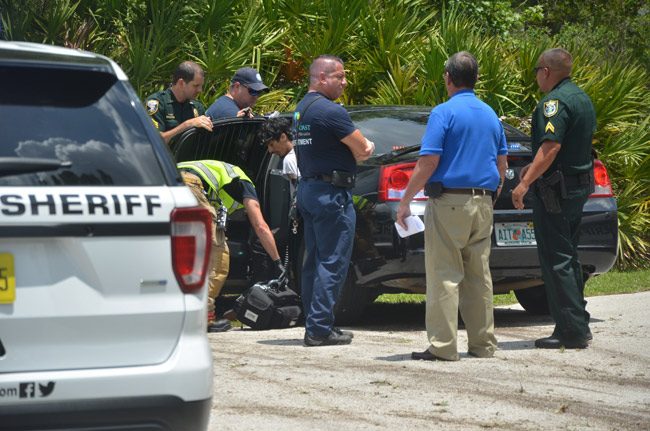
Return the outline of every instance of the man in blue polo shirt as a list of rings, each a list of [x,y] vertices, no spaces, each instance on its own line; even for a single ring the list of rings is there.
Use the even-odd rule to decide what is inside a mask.
[[[341,96],[347,84],[342,59],[329,55],[321,55],[310,65],[310,80],[309,91],[297,106],[294,115],[294,142],[301,178],[298,184],[297,197],[298,208],[303,218],[305,253],[301,281],[301,293],[306,318],[304,342],[306,346],[342,345],[351,343],[352,334],[334,327],[334,307],[346,278],[353,244],[356,216],[350,190],[354,184],[357,161],[365,160],[372,154],[374,147],[353,124],[347,110],[333,102]]]
[[[430,346],[423,352],[412,352],[412,358],[418,360],[458,360],[457,341],[457,315],[459,309],[468,334],[468,354],[477,357],[492,357],[497,346],[494,330],[492,298],[492,284],[489,266],[489,258],[493,218],[492,209],[492,196],[500,193],[507,165],[507,149],[503,127],[494,111],[475,96],[473,89],[478,77],[478,63],[469,52],[458,52],[450,57],[445,64],[444,80],[450,99],[432,110],[422,142],[420,157],[397,211],[397,222],[406,228],[404,219],[410,215],[409,205],[413,197],[426,183],[425,192],[429,197],[425,212],[425,260],[427,285],[426,326]]]

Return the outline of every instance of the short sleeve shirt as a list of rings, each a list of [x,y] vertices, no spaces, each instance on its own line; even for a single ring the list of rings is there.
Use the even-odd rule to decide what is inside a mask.
[[[239,108],[234,100],[227,96],[223,95],[216,100],[208,109],[205,114],[215,120],[222,118],[236,117],[240,109]]]
[[[171,89],[167,89],[153,94],[147,98],[146,103],[147,112],[151,118],[154,125],[158,131],[163,132],[170,130],[187,120],[205,114],[205,107],[199,102],[195,100],[186,101],[182,103],[177,101]]]
[[[352,173],[356,173],[356,161],[350,149],[340,141],[355,131],[356,129],[347,111],[340,105],[333,102],[318,92],[309,92],[299,103],[294,114],[294,121],[295,137],[293,142],[297,157],[298,165],[302,178],[308,178],[320,175],[330,175],[335,170]]]
[[[420,155],[440,155],[440,161],[429,182],[442,182],[445,188],[481,188],[493,191],[497,189],[500,179],[497,167],[497,155],[507,155],[507,148],[505,134],[502,125],[493,109],[476,97],[472,90],[461,90],[453,95],[448,101],[435,107],[431,112],[422,142]]]
[[[253,184],[246,180],[237,180],[227,184],[223,186],[224,191],[229,195],[236,201],[243,204],[245,198],[253,199],[254,200],[259,201],[255,188]]]
[[[288,175],[293,178],[297,178],[300,177],[300,172],[297,165],[296,155],[293,149],[283,158],[283,173]]]
[[[596,124],[595,110],[589,96],[568,78],[566,78],[540,100],[533,114],[532,119],[533,155],[537,153],[544,141],[555,141],[561,144],[560,150],[549,170],[561,169],[567,175],[589,172],[593,168],[592,159],[592,139]]]

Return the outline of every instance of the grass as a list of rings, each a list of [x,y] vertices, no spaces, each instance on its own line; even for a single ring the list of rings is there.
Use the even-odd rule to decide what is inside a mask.
[[[618,294],[641,292],[650,290],[650,268],[645,270],[629,271],[612,271],[588,280],[585,291],[586,296],[594,296]],[[392,303],[415,304],[425,302],[425,294],[411,294],[401,293],[399,294],[385,294],[378,297],[376,301],[382,303]],[[494,295],[494,305],[505,305],[518,303],[514,295],[511,291],[509,294]]]

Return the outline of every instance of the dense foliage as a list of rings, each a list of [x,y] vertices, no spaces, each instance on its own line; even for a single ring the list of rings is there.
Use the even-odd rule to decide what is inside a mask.
[[[562,45],[575,56],[574,80],[591,96],[597,111],[598,125],[594,145],[612,176],[619,206],[621,264],[625,266],[647,265],[650,252],[650,111],[648,7],[643,0],[536,1],[420,0],[167,0],[0,0],[0,10],[5,38],[63,45],[102,53],[116,60],[128,75],[141,98],[167,85],[173,69],[183,59],[194,59],[208,71],[202,101],[209,103],[225,91],[234,70],[246,64],[258,68],[274,90],[259,99],[258,111],[290,110],[306,89],[306,69],[313,56],[324,53],[338,53],[346,62],[349,80],[343,102],[350,104],[437,104],[447,99],[441,76],[445,58],[459,50],[469,50],[477,56],[481,69],[477,93],[508,121],[524,128],[539,96],[532,69],[539,54],[546,48]]]

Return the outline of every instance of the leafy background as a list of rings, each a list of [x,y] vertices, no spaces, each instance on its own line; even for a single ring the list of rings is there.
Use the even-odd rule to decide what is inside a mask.
[[[619,207],[619,267],[648,267],[650,246],[650,7],[645,0],[538,0],[468,0],[103,0],[0,0],[3,36],[7,39],[54,44],[98,52],[113,58],[125,70],[141,99],[167,86],[174,68],[181,60],[193,59],[206,69],[206,84],[200,98],[207,105],[224,92],[234,71],[241,66],[255,66],[274,90],[258,99],[257,111],[291,110],[307,88],[306,71],[313,57],[325,53],[337,54],[345,60],[349,84],[342,101],[348,104],[414,104],[434,106],[447,98],[441,76],[445,59],[458,50],[468,50],[478,57],[481,72],[476,92],[506,120],[516,126],[528,131],[531,113],[539,96],[532,67],[542,50],[559,45],[568,49],[574,56],[574,80],[590,95],[597,110],[598,125],[594,146],[610,172]]]

